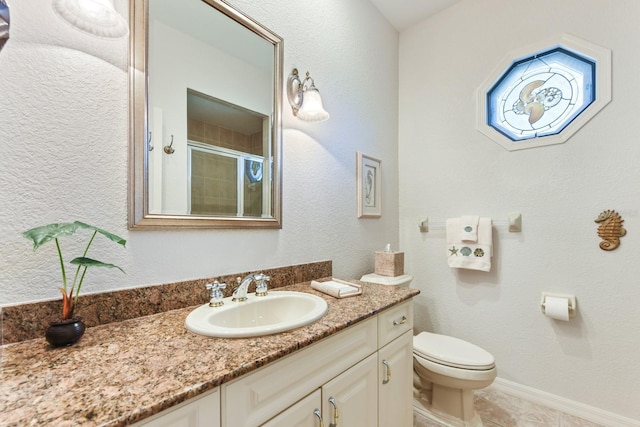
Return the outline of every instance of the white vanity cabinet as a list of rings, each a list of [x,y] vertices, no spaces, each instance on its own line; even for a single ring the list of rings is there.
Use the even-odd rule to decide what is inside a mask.
[[[300,351],[278,360],[248,374],[222,385],[222,425],[226,427],[253,427],[260,426],[363,360],[377,351],[377,319],[372,317],[311,345]]]
[[[319,427],[321,418],[324,426],[351,427],[411,427],[413,422],[412,407],[412,347],[413,303],[408,300],[294,353],[222,385],[213,391],[144,421],[145,426],[156,426],[273,427]]]
[[[150,427],[220,427],[220,386],[210,391],[202,394],[194,398],[173,407],[133,425],[135,427],[143,426]]]
[[[412,350],[413,305],[410,299],[302,350],[228,383],[222,386],[222,427],[288,426],[319,427],[319,419],[313,412],[320,409],[324,425],[328,426],[334,422],[334,409],[338,411],[337,426],[360,427],[410,427],[412,423]]]

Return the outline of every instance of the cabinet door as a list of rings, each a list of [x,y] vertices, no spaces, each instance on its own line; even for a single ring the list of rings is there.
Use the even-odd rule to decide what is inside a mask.
[[[408,331],[379,350],[378,354],[379,370],[379,427],[413,427],[412,391],[413,375],[413,341],[412,332]]]
[[[264,423],[261,427],[316,427],[320,425],[319,413],[317,416],[314,411],[319,411],[321,404],[321,394],[320,389],[317,390],[282,412],[268,422]]]
[[[213,391],[205,393],[199,397],[194,398],[142,421],[133,425],[135,427],[142,426],[151,427],[220,427],[220,389],[216,387]]]
[[[375,409],[378,403],[377,366],[377,355],[374,353],[327,383],[322,388],[322,412],[325,425],[335,424],[339,427],[370,427],[378,425],[378,415]],[[334,421],[334,412],[337,407],[338,419]]]

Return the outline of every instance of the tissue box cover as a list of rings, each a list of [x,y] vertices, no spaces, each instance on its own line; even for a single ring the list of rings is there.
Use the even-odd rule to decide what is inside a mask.
[[[404,252],[389,252],[379,251],[375,253],[375,274],[394,277],[399,276],[404,274]]]

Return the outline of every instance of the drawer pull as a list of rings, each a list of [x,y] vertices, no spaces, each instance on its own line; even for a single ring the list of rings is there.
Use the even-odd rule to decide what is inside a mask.
[[[320,410],[316,408],[314,411],[314,416],[315,414],[318,419],[319,423],[319,427],[324,427],[324,426]]]
[[[388,361],[383,359],[382,362],[382,363],[384,367],[384,378],[382,382],[382,384],[386,384],[389,383],[391,376],[391,369]]]
[[[406,316],[403,315],[401,320],[394,320],[393,323],[394,326],[398,326],[404,324],[406,324],[408,320]]]

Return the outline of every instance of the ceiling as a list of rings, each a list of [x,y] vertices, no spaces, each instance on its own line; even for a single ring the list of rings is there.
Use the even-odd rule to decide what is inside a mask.
[[[399,32],[424,19],[435,14],[448,7],[456,3],[461,0],[370,0]]]

